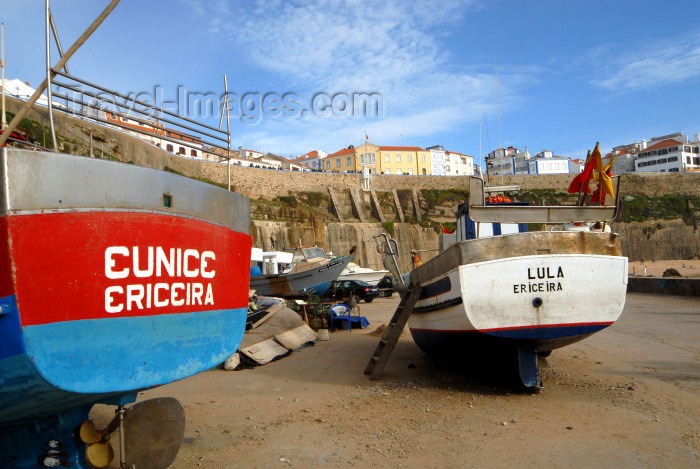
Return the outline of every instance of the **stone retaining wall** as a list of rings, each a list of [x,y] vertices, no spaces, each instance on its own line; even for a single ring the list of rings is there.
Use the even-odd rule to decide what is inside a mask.
[[[629,277],[628,292],[635,292],[678,295],[687,296],[700,296],[700,279],[677,278],[655,277]]]

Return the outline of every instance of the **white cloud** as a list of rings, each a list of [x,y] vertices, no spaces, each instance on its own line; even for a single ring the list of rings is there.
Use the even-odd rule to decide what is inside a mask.
[[[474,69],[449,49],[455,49],[466,56],[465,46],[449,43],[445,32],[459,29],[466,22],[465,17],[476,5],[476,1],[434,0],[424,2],[337,0],[318,0],[307,2],[253,2],[236,8],[227,3],[196,3],[194,10],[206,7],[211,18],[210,32],[220,35],[223,30],[234,47],[244,50],[253,66],[271,73],[274,81],[266,77],[266,83],[282,83],[293,88],[279,92],[293,91],[303,97],[322,91],[329,94],[362,92],[382,94],[385,111],[381,119],[314,119],[311,123],[300,119],[287,119],[282,126],[264,119],[254,131],[256,137],[279,146],[284,153],[303,153],[312,148],[334,151],[345,145],[345,135],[353,135],[350,143],[357,144],[366,129],[372,129],[372,139],[378,143],[391,141],[394,145],[400,134],[433,141],[433,135],[459,130],[465,122],[475,122],[487,111],[496,113],[496,82],[490,62]],[[501,77],[500,90],[502,104],[519,93],[514,89],[532,80],[534,70],[515,70],[507,77]],[[312,135],[316,144],[301,148]]]
[[[603,66],[602,78],[593,80],[594,84],[600,87],[617,91],[631,91],[655,88],[670,84],[683,83],[700,77],[700,33],[688,36],[678,37],[655,44],[642,46],[636,51],[624,54],[617,58],[611,59]]]

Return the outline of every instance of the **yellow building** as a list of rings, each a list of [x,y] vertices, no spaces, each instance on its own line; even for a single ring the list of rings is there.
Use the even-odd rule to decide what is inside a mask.
[[[417,147],[391,146],[381,146],[379,149],[379,172],[386,174],[431,175],[431,168],[430,151]]]
[[[341,150],[327,156],[323,162],[323,170],[329,172],[359,172],[365,167],[369,169],[372,174],[417,175],[431,175],[431,168],[430,151],[417,147],[391,146],[381,146],[370,143],[365,143],[359,146]]]

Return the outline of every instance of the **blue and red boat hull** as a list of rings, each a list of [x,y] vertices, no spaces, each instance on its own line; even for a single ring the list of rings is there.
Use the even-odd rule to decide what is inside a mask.
[[[0,224],[0,427],[1,467],[14,467],[11,461],[23,459],[13,454],[16,437],[28,431],[46,440],[51,432],[66,445],[66,433],[84,417],[94,403],[124,404],[134,400],[138,391],[182,379],[220,364],[236,351],[244,333],[247,310],[251,241],[248,199],[225,190],[160,171],[80,157],[3,149],[1,161],[5,187]],[[44,180],[63,173],[81,174],[85,182]],[[51,188],[26,195],[24,188],[37,186],[52,184]]]

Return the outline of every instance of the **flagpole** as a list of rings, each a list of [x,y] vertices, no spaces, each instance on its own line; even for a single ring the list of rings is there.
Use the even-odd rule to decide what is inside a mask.
[[[0,125],[0,132],[4,131],[7,125],[6,117],[5,112],[5,70],[4,35],[4,22],[1,25],[1,38],[0,40],[2,52],[1,55],[0,64],[2,71],[2,84],[1,89],[2,95],[2,99],[0,111],[1,116]]]

